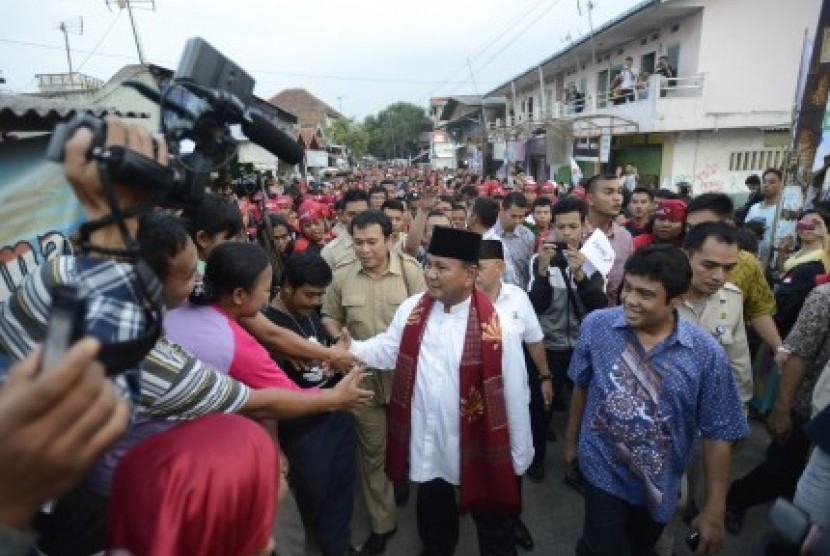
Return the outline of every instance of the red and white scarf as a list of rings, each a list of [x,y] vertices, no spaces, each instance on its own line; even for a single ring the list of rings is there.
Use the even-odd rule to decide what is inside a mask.
[[[521,504],[512,461],[502,373],[502,336],[498,316],[490,299],[478,288],[472,294],[460,369],[460,481],[459,510],[462,514],[474,510],[485,510],[518,514]],[[391,480],[398,482],[406,481],[411,430],[411,406],[417,371],[418,356],[424,332],[435,300],[425,293],[410,314],[404,329],[394,375],[391,399],[388,412],[388,432],[386,462],[386,471]]]

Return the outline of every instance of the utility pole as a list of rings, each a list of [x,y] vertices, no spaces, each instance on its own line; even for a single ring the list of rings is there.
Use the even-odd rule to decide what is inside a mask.
[[[73,69],[70,47],[68,36],[70,33],[79,35],[83,35],[83,21],[82,17],[78,17],[76,20],[64,21],[60,22],[57,29],[61,31],[64,36],[66,53],[69,71],[70,79],[72,79]]]
[[[108,7],[113,3],[120,9],[126,9],[129,17],[140,64],[144,65],[145,59],[136,24],[133,12],[133,4],[135,3],[146,8],[145,9],[155,10],[155,0],[105,0]]]
[[[125,2],[131,24],[140,64],[144,65],[144,58],[142,49],[138,34],[137,28],[135,22],[133,14],[130,0],[125,0]]]

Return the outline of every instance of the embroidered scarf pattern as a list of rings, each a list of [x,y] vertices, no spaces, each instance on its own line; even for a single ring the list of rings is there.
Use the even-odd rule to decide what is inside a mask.
[[[459,427],[460,431],[460,477],[459,512],[463,514],[473,510],[485,510],[514,513],[520,510],[520,500],[512,462],[502,372],[502,335],[498,316],[491,301],[481,290],[475,289],[472,295],[460,367]],[[427,321],[435,300],[425,293],[410,313],[404,330],[394,375],[391,400],[388,411],[388,432],[386,462],[387,475],[394,481],[406,481],[411,430],[411,407],[417,372],[418,356]]]

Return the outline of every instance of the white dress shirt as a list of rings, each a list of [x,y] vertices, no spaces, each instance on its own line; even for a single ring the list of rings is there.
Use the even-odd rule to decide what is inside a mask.
[[[415,482],[425,482],[439,478],[457,486],[460,482],[460,414],[460,391],[459,372],[470,306],[470,297],[445,313],[443,303],[436,301],[428,318],[419,351],[412,404],[412,420],[410,444],[410,479]],[[515,473],[521,476],[529,466],[534,455],[528,407],[530,394],[520,338],[512,325],[502,325],[502,371],[512,459]],[[387,331],[379,334],[365,341],[352,340],[350,351],[371,367],[382,369],[394,369],[400,347],[403,331],[410,313],[423,294],[417,294],[404,301],[398,309]],[[496,307],[501,323],[511,319]]]
[[[502,282],[498,298],[494,304],[501,314],[506,316],[508,321],[515,329],[519,336],[526,345],[544,341],[544,333],[528,296],[527,292],[515,285]]]

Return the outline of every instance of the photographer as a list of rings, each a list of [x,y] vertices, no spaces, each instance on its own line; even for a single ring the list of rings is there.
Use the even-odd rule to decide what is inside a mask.
[[[585,206],[575,197],[565,197],[552,207],[552,231],[541,240],[537,254],[531,260],[532,281],[529,296],[544,333],[544,342],[555,395],[553,408],[564,409],[563,388],[574,347],[577,341],[582,320],[587,313],[607,306],[607,299],[604,292],[604,279],[598,271],[588,275],[584,268],[586,260],[579,249],[586,218]],[[531,396],[531,411],[535,454],[533,463],[528,471],[529,476],[543,477],[546,448],[546,437],[552,408],[543,408],[540,396]]]
[[[103,345],[100,358],[110,374],[133,367],[154,344],[160,324],[152,320],[160,318],[146,308],[146,301],[156,303],[160,298],[160,284],[150,276],[141,276],[127,250],[134,247],[138,224],[138,213],[152,202],[154,194],[152,190],[113,184],[111,192],[105,191],[96,159],[88,156],[93,146],[93,131],[80,127],[65,144],[65,174],[87,214],[90,223],[98,223],[81,236],[82,247],[90,256],[61,256],[48,261],[26,277],[21,285],[0,308],[0,349],[17,361],[23,359],[44,339],[54,290],[60,284],[75,284],[89,301],[85,322],[85,332],[99,339]],[[159,164],[167,165],[167,150],[165,143],[154,138],[140,125],[126,123],[114,117],[107,117],[104,149],[122,146]],[[107,195],[114,196],[121,219],[112,219],[113,207]],[[111,344],[129,342],[119,353]]]

